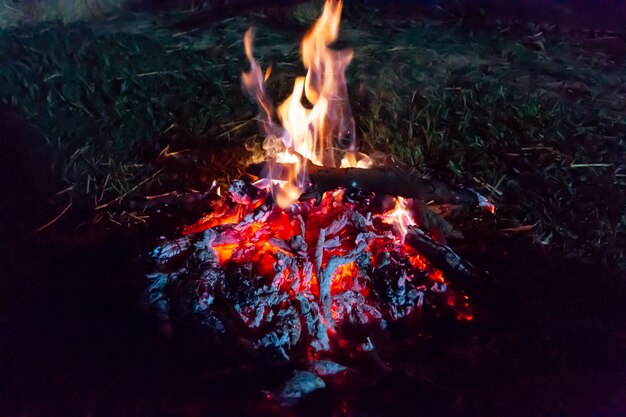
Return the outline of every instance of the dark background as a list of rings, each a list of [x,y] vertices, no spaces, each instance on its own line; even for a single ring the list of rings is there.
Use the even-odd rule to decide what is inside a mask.
[[[504,18],[522,21],[532,21],[536,23],[552,23],[571,28],[619,31],[623,33],[626,28],[626,2],[619,0],[517,0],[513,1],[503,0],[396,0],[392,1],[378,0],[351,1],[346,3],[361,3],[366,7],[377,8],[387,12],[391,11],[403,13],[417,13],[437,11],[441,8],[448,9],[453,9],[469,15],[478,14],[490,18]],[[241,0],[214,0],[203,3],[211,8],[236,10],[244,7],[275,6],[294,4],[294,0],[269,0],[263,1]],[[168,4],[159,0],[151,0],[160,6]]]
[[[617,31],[623,34],[626,29],[626,4],[620,0],[518,0],[514,1],[502,0],[395,0],[391,1],[379,0],[347,0],[347,4],[361,4],[365,7],[379,9],[383,12],[392,12],[418,15],[424,13],[441,13],[443,8],[447,12],[453,10],[469,16],[479,16],[490,19],[510,19],[522,22],[531,21],[537,23],[550,23],[573,29],[585,29],[605,31]],[[296,3],[302,0],[195,0],[191,2],[197,7],[210,10],[214,13],[237,13],[248,8],[269,7],[279,7]],[[172,1],[158,0],[130,0],[139,8],[151,7],[156,8],[168,8],[181,5],[188,6],[189,0]]]

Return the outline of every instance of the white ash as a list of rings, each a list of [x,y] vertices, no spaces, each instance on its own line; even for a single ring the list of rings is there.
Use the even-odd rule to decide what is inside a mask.
[[[155,261],[156,271],[147,276],[149,283],[145,298],[163,318],[195,316],[204,328],[219,333],[233,331],[245,335],[251,345],[258,348],[273,348],[288,360],[294,352],[313,352],[316,356],[330,353],[334,338],[344,325],[386,328],[388,322],[399,320],[447,297],[448,291],[446,284],[430,280],[427,271],[413,266],[391,226],[382,226],[370,212],[358,211],[359,204],[343,205],[336,201],[318,207],[311,204],[293,205],[282,211],[265,201],[253,200],[245,182],[234,182],[226,201],[232,207],[253,207],[234,224],[218,225],[171,240],[161,239],[151,254]],[[310,391],[325,386],[319,376],[328,376],[346,370],[343,366],[319,357],[308,366],[312,372],[298,371],[277,395],[279,401],[289,403]],[[269,223],[277,216],[287,217],[291,235],[279,234]],[[263,254],[266,267],[261,274],[254,260],[259,254],[258,248],[268,246],[274,249]],[[350,343],[364,351],[373,350],[373,343],[368,337],[366,342]],[[217,250],[225,245],[232,246],[225,261]],[[312,235],[311,230],[320,230]]]
[[[347,367],[330,360],[320,359],[322,360],[315,360],[309,361],[308,369],[316,374],[321,377],[338,374],[339,373],[347,370]]]
[[[325,387],[326,385],[322,379],[314,373],[311,372],[298,370],[294,372],[292,378],[288,380],[280,391],[275,395],[281,405],[286,406],[295,405],[299,399],[305,395],[314,391]]]

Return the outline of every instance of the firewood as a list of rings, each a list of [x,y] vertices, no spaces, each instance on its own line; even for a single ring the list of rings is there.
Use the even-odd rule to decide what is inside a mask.
[[[323,193],[341,188],[357,188],[364,191],[401,197],[418,199],[424,201],[433,201],[437,203],[449,203],[469,207],[479,207],[491,210],[493,206],[481,195],[471,189],[448,185],[440,181],[426,178],[416,173],[404,171],[398,168],[374,167],[365,169],[361,168],[339,168],[318,166],[307,161],[305,167],[309,185],[301,196],[301,200],[315,199],[319,202]],[[290,164],[278,164],[274,162],[262,162],[262,163],[248,165],[247,172],[258,177],[270,172],[271,178],[278,180],[287,180],[290,170]]]
[[[436,211],[432,210],[424,201],[416,200],[416,204],[414,206],[414,212],[419,220],[418,223],[426,230],[439,235],[439,238],[435,237],[435,240],[445,244],[445,238],[463,239],[464,237],[462,233],[454,228],[446,219]]]
[[[409,226],[405,239],[405,243],[412,247],[425,257],[434,267],[440,269],[447,277],[457,277],[461,278],[476,277],[477,272],[474,266],[468,262],[464,260],[448,246],[435,241],[417,227]]]

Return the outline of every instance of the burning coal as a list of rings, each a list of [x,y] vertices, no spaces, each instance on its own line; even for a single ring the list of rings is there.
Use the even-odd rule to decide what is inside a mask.
[[[432,225],[424,224],[425,203],[430,201],[494,209],[485,198],[468,189],[452,187],[401,169],[392,164],[375,165],[372,159],[358,152],[358,143],[347,94],[345,70],[352,58],[351,50],[336,51],[328,46],[338,38],[342,2],[328,0],[321,16],[302,41],[302,59],[307,74],[295,80],[292,94],[275,108],[264,84],[270,72],[264,72],[253,57],[251,30],[245,34],[244,43],[250,67],[242,76],[243,86],[258,102],[261,110],[267,155],[264,163],[250,166],[251,179],[233,180],[227,193],[213,192],[209,199],[206,215],[196,223],[185,228],[182,237],[161,243],[152,253],[158,264],[158,271],[151,275],[150,297],[166,314],[170,300],[167,289],[176,283],[187,282],[194,293],[191,308],[201,321],[219,329],[224,314],[234,314],[255,346],[268,346],[278,349],[287,358],[293,350],[304,350],[314,357],[331,353],[341,342],[343,325],[386,327],[389,322],[420,312],[424,307],[452,310],[459,320],[470,320],[472,316],[466,295],[449,290],[447,276],[463,277],[474,274],[473,267],[459,257],[447,246],[429,235]],[[356,343],[363,349],[372,348],[369,338]]]

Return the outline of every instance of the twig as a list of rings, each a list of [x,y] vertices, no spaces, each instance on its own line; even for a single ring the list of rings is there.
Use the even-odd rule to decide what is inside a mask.
[[[190,68],[174,70],[170,70],[154,71],[129,75],[121,77],[112,78],[103,80],[105,82],[119,81],[131,78],[133,75],[138,78],[153,76],[163,75],[167,75],[180,73],[197,71],[202,72],[217,66],[224,66],[227,64],[221,64],[217,63],[213,65],[200,68]],[[92,87],[96,84],[91,84]]]
[[[73,190],[74,186],[70,186],[56,193],[56,195],[60,195],[70,191]]]
[[[71,202],[55,217],[50,221],[37,229],[36,232],[38,233],[44,230],[56,222],[70,209],[73,204],[73,201],[69,201]]]
[[[129,194],[157,176],[167,168],[163,167],[147,178],[135,186],[131,188],[123,194],[110,201],[106,203],[96,207],[95,210],[99,210],[107,207],[116,202],[120,201]]]
[[[524,225],[502,229],[501,228],[500,232],[510,233],[519,232],[524,232],[532,230],[536,227],[538,223],[533,224],[529,225]]]
[[[141,223],[146,224],[147,224],[146,218],[148,218],[148,216],[139,216],[131,212],[126,212],[129,216],[135,219]]]
[[[503,193],[495,187],[478,178],[474,176],[472,177],[475,182],[488,189],[493,193],[494,193],[500,197],[501,197]]]
[[[540,146],[536,146],[532,147],[524,147],[519,150],[524,151],[548,151],[552,153],[560,156],[566,159],[574,160],[573,159],[573,157],[569,155],[563,153],[556,150],[552,147]]]
[[[239,129],[257,119],[255,117],[242,122],[241,123],[226,131],[218,135],[217,138],[220,138],[227,135],[232,132]]]
[[[570,163],[570,168],[575,168],[594,167],[612,167],[613,165],[614,164],[604,163],[598,163],[580,164],[576,164],[572,163],[571,165]]]
[[[101,194],[100,195],[97,199],[96,202],[98,202],[102,200],[106,191],[108,183],[111,177],[110,173],[108,173],[105,179],[104,185],[103,185]]]

